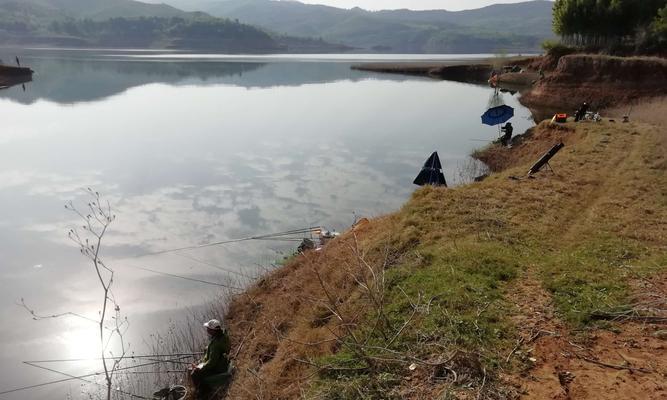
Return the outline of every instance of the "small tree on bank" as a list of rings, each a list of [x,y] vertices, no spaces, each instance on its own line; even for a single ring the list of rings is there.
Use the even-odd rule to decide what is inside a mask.
[[[102,366],[105,383],[105,400],[111,400],[114,392],[122,393],[120,390],[114,390],[114,376],[128,352],[124,339],[124,335],[129,325],[128,319],[122,317],[120,307],[115,298],[112,289],[114,281],[114,270],[105,264],[101,258],[101,252],[103,240],[115,218],[109,202],[102,200],[99,193],[88,188],[87,193],[90,199],[85,208],[78,209],[71,201],[64,205],[66,209],[76,214],[80,219],[82,226],[68,230],[68,238],[77,244],[82,255],[89,260],[98,281],[102,299],[98,319],[93,319],[74,312],[68,312],[52,315],[39,315],[21,299],[22,306],[37,320],[70,316],[75,316],[96,323],[98,327]],[[120,349],[120,354],[113,354],[112,346]]]
[[[102,302],[98,324],[101,349],[101,358],[104,370],[104,375],[106,386],[106,399],[111,400],[114,375],[127,352],[123,336],[128,326],[127,319],[121,317],[120,308],[114,297],[112,290],[114,279],[114,270],[107,266],[100,257],[100,253],[103,239],[111,223],[115,220],[115,216],[108,201],[102,202],[100,193],[88,188],[87,190],[91,198],[84,212],[79,211],[71,201],[64,207],[79,216],[84,223],[81,228],[83,232],[81,234],[78,229],[71,229],[68,233],[68,238],[78,245],[82,255],[90,261],[97,276],[102,294]],[[120,355],[115,357],[111,351],[107,352],[110,346],[116,342],[120,347]],[[111,314],[111,321],[107,320]]]

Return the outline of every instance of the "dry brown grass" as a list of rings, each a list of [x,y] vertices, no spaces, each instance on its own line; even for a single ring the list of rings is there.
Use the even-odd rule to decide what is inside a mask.
[[[629,115],[631,120],[652,124],[663,128],[667,127],[667,97],[659,97],[655,98],[643,99],[628,105],[614,107],[605,111],[604,114],[616,119],[618,121],[622,121],[624,116]]]
[[[234,335],[234,343],[244,343],[236,362],[238,368],[235,383],[231,388],[229,396],[235,399],[269,399],[296,398],[307,386],[308,378],[312,376],[313,368],[307,361],[315,357],[331,354],[335,350],[336,336],[344,330],[337,319],[323,306],[325,297],[322,286],[318,283],[320,278],[336,297],[342,313],[360,318],[362,314],[354,308],[359,296],[355,283],[346,266],[355,260],[352,248],[353,237],[349,234],[331,243],[322,251],[298,256],[284,267],[261,280],[256,286],[237,299],[230,309],[228,322],[230,330]],[[356,231],[361,241],[383,222],[379,220]]]
[[[473,275],[460,275],[459,266],[489,253],[489,249],[507,250],[516,256],[516,269],[533,269],[553,298],[559,312],[570,321],[585,321],[586,313],[601,302],[621,301],[628,286],[616,266],[618,261],[638,263],[663,255],[667,243],[667,138],[663,128],[640,123],[592,123],[567,124],[560,130],[541,124],[520,144],[511,149],[498,148],[490,150],[500,172],[479,183],[453,189],[426,188],[416,191],[411,200],[398,212],[372,221],[356,232],[360,247],[369,262],[380,262],[382,248],[390,248],[400,261],[402,273],[393,277],[407,290],[449,290],[449,286],[433,286],[433,279],[446,283],[451,276],[472,280]],[[363,321],[368,311],[348,268],[355,263],[356,256],[351,249],[352,234],[348,233],[320,251],[299,256],[283,268],[269,275],[233,302],[227,320],[235,346],[242,346],[236,361],[237,372],[228,397],[236,399],[286,399],[310,397],[319,371],[308,361],[340,352],[335,338],[346,330],[321,304],[327,291],[333,294],[343,313],[353,321]],[[427,374],[418,383],[403,379],[396,389],[403,398],[428,398],[458,388],[450,382],[434,379]],[[567,145],[551,162],[556,173],[542,172],[532,179],[524,178],[531,163],[561,139]],[[443,338],[433,342],[426,340],[413,350],[422,352],[430,348],[432,358],[465,346],[465,342]],[[492,342],[485,336],[474,337],[485,356],[504,360],[508,350],[504,341]],[[471,383],[483,398],[498,398],[499,380]],[[473,291],[469,300],[473,305],[487,294]],[[513,283],[501,283],[496,290],[511,290]],[[412,276],[426,277],[416,281],[419,287],[409,287]],[[461,299],[449,313],[467,306]],[[441,264],[450,254],[457,257],[451,264]],[[477,287],[478,282],[462,281],[458,285]],[[502,327],[505,337],[512,338],[512,329]],[[427,326],[415,326],[413,334],[426,330]],[[447,307],[447,303],[437,300],[438,306]],[[637,254],[626,252],[641,247]]]

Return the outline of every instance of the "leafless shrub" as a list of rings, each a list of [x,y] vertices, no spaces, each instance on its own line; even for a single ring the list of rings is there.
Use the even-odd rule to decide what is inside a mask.
[[[490,173],[490,169],[482,162],[471,157],[468,157],[462,161],[457,164],[457,179],[455,179],[455,184],[462,185],[466,184],[471,183],[486,176]]]
[[[456,374],[450,366],[453,357],[424,360],[399,345],[400,339],[415,321],[419,320],[422,314],[429,313],[433,299],[426,299],[420,294],[408,301],[411,309],[402,320],[392,319],[387,313],[388,297],[386,272],[395,262],[395,257],[387,246],[381,250],[376,249],[372,255],[366,253],[358,241],[356,235],[352,233],[348,248],[352,256],[339,267],[356,290],[345,295],[341,291],[339,285],[329,281],[330,277],[320,270],[314,261],[315,254],[304,253],[304,264],[312,274],[319,288],[321,296],[313,297],[303,297],[302,301],[311,303],[315,312],[315,319],[318,325],[328,330],[329,338],[312,342],[300,341],[282,334],[278,327],[274,326],[274,332],[279,341],[289,341],[302,346],[317,348],[325,344],[331,344],[333,348],[344,351],[353,357],[354,363],[350,364],[348,359],[331,358],[326,361],[318,358],[303,357],[296,360],[315,369],[316,373],[361,373],[379,377],[385,372],[393,369],[397,366],[415,368],[419,366],[446,375],[451,379],[456,380]]]
[[[105,264],[101,258],[101,251],[104,237],[115,218],[110,205],[108,201],[103,201],[99,193],[88,188],[87,193],[90,199],[85,208],[79,209],[71,201],[64,207],[77,215],[83,223],[79,228],[69,229],[68,236],[79,248],[80,253],[89,260],[98,280],[102,299],[98,319],[89,318],[74,312],[46,315],[40,315],[28,306],[23,298],[20,303],[32,316],[36,320],[69,316],[75,316],[96,323],[98,327],[101,352],[101,360],[103,368],[107,400],[112,400],[112,392],[123,393],[116,386],[114,381],[115,375],[119,370],[128,350],[123,337],[129,326],[128,320],[121,315],[121,310],[112,290],[114,279],[114,270]],[[113,348],[119,349],[120,354],[114,354]]]

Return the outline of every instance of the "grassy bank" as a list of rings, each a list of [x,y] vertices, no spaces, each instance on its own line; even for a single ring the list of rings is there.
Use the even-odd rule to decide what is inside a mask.
[[[484,152],[503,161],[487,181],[453,189],[426,188],[418,190],[400,211],[351,230],[319,252],[306,253],[265,278],[231,304],[228,322],[236,344],[242,347],[236,362],[239,368],[229,394],[233,398],[323,398],[332,399],[389,398],[514,398],[532,390],[525,380],[531,370],[540,371],[540,356],[528,357],[525,347],[549,343],[538,332],[557,330],[558,338],[568,337],[574,330],[590,338],[599,327],[623,330],[624,326],[600,320],[599,315],[631,310],[637,281],[648,276],[663,280],[667,258],[666,137],[662,129],[645,123],[574,123],[559,129],[541,123],[523,142],[510,149],[491,147]],[[524,177],[529,167],[541,154],[561,139],[567,146],[551,162],[556,173],[542,172],[533,178]],[[666,356],[664,348],[653,355]]]

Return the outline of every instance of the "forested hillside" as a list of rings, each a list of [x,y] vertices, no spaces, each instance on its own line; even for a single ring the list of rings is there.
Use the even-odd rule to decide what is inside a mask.
[[[57,46],[204,49],[214,51],[243,52],[331,51],[340,51],[342,47],[331,45],[320,40],[271,35],[259,28],[227,19],[216,18],[201,12],[187,12],[162,4],[148,4],[130,0],[0,0],[0,45],[34,45]]]
[[[0,44],[18,45],[33,44],[52,46],[99,46],[201,48],[223,51],[273,52],[277,51],[332,52],[346,51],[400,53],[484,53],[537,51],[544,40],[553,36],[551,12],[552,2],[540,0],[516,4],[501,4],[470,11],[452,12],[442,10],[422,11],[398,10],[371,12],[357,8],[350,10],[318,5],[310,5],[293,1],[237,0],[194,2],[190,13],[165,4],[149,4],[132,0],[0,0]]]
[[[274,31],[291,35],[321,37],[330,42],[343,43],[357,48],[393,52],[433,53],[438,52],[492,52],[502,50],[526,51],[539,49],[540,43],[545,39],[552,37],[552,1],[532,1],[516,4],[501,4],[474,10],[455,12],[440,10],[423,11],[399,10],[371,12],[357,8],[349,10],[319,5],[310,5],[292,1],[250,0],[228,0],[199,3],[202,10],[216,16],[236,19]]]

